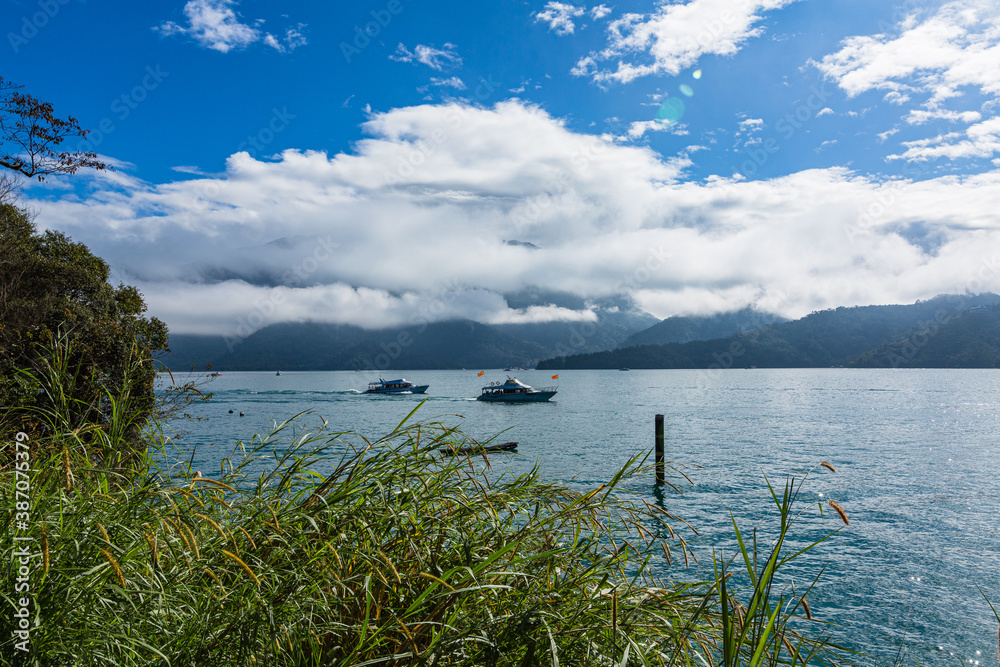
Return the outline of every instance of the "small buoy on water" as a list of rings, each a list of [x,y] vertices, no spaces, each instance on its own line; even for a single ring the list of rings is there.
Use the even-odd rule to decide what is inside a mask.
[[[239,414],[239,416],[243,417],[244,415],[245,417],[244,412],[241,411]]]
[[[233,414],[234,411],[231,409],[227,412],[229,412],[229,414]]]

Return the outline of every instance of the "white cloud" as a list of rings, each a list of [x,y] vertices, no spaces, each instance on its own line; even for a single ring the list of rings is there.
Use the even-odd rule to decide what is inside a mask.
[[[468,318],[488,324],[519,324],[549,322],[593,322],[598,318],[592,310],[577,311],[555,306],[532,306],[525,309],[510,309],[501,295],[483,290],[454,290],[440,296],[407,292],[398,293],[338,283],[297,288],[257,286],[238,279],[208,284],[194,284],[179,282],[152,283],[144,287],[144,296],[162,312],[183,313],[187,323],[182,332],[206,335],[224,333],[241,338],[271,323],[317,321],[376,329],[409,325],[415,322],[442,321]]]
[[[737,130],[734,136],[735,147],[749,146],[761,143],[763,141],[759,135],[765,125],[763,119],[757,118],[744,118],[739,121]]]
[[[430,80],[432,85],[440,87],[447,87],[454,88],[458,90],[462,90],[466,89],[466,86],[462,80],[457,76],[453,76],[446,79],[437,77],[432,77]]]
[[[457,48],[454,44],[446,43],[441,50],[431,46],[417,44],[412,53],[403,43],[399,43],[395,53],[389,56],[391,60],[408,63],[415,62],[423,64],[437,71],[441,71],[461,66],[463,61],[457,52]]]
[[[883,144],[889,137],[894,135],[899,132],[899,128],[893,128],[877,135]]]
[[[608,46],[581,59],[572,71],[574,75],[591,77],[596,81],[613,81],[627,83],[639,77],[654,74],[675,75],[693,64],[704,54],[735,55],[748,39],[761,35],[763,30],[759,25],[766,12],[778,9],[797,0],[690,0],[682,3],[663,4],[652,14],[629,13],[610,23],[608,30]],[[611,60],[617,61],[617,69],[602,69],[601,63]]]
[[[936,136],[932,138],[903,142],[907,150],[900,154],[889,156],[889,159],[903,159],[913,161],[925,161],[938,158],[945,158],[950,160],[978,158],[989,158],[1000,152],[1000,117],[993,117],[987,120],[968,127],[964,133],[954,132]]]
[[[226,53],[233,49],[242,48],[259,40],[262,36],[257,29],[241,22],[232,8],[233,0],[190,0],[184,7],[184,13],[188,20],[188,27],[183,27],[169,20],[158,28],[163,35],[182,34],[189,35],[204,47]]]
[[[302,33],[299,31],[304,28],[304,24],[300,24],[297,29],[289,28],[286,32],[285,36],[280,40],[270,33],[266,34],[263,39],[264,43],[274,49],[281,53],[286,53],[292,51],[300,46],[307,44],[307,40]]]
[[[942,109],[929,110],[921,109],[912,109],[905,118],[906,122],[912,125],[918,125],[927,123],[934,120],[945,120],[953,122],[962,122],[968,124],[979,122],[982,118],[982,114],[977,111],[953,111]]]
[[[268,46],[280,52],[284,52],[285,48],[278,40],[278,39],[268,32],[263,38],[263,42]]]
[[[545,6],[544,10],[535,14],[535,21],[549,23],[549,29],[560,35],[574,34],[575,28],[574,19],[584,15],[586,11],[584,7],[579,7],[562,2],[550,1]]]
[[[87,198],[29,199],[42,227],[61,229],[110,262],[117,276],[142,288],[152,313],[164,319],[175,332],[230,333],[254,315],[262,325],[279,321],[330,321],[373,327],[408,323],[415,317],[505,322],[569,320],[594,317],[589,307],[571,311],[545,302],[525,311],[510,308],[501,295],[540,285],[590,300],[625,293],[659,316],[756,304],[792,317],[839,305],[910,302],[944,292],[1000,290],[1000,209],[1000,171],[967,177],[888,181],[863,177],[844,169],[810,170],[767,181],[713,177],[701,182],[686,181],[688,154],[665,159],[650,149],[571,131],[562,120],[516,100],[483,108],[453,103],[402,108],[372,115],[363,127],[366,137],[344,154],[289,150],[267,162],[237,152],[228,159],[225,173],[154,185],[135,178],[128,169],[77,175],[92,192]],[[978,129],[981,138],[1000,129],[993,126]],[[537,246],[510,245],[512,239]]]
[[[284,39],[286,47],[289,51],[304,45],[308,43],[306,38],[301,32],[306,26],[300,23],[296,29],[289,28],[286,32]]]
[[[885,94],[883,98],[886,101],[892,104],[898,105],[902,105],[910,101],[911,97],[896,90],[892,90]]]
[[[923,98],[919,109],[910,109],[905,117],[907,124],[918,125],[937,120],[977,124],[968,128],[965,133],[950,133],[908,143],[908,150],[895,158],[925,160],[934,157],[989,157],[997,151],[993,126],[979,111],[949,109],[948,104],[972,90],[994,101],[1000,99],[1000,6],[985,0],[960,0],[945,3],[934,12],[914,13],[902,21],[895,35],[854,36],[844,41],[839,51],[813,63],[825,76],[835,80],[848,95],[854,97],[873,90],[887,91],[883,99],[894,104],[904,104],[919,95]]]
[[[598,318],[596,313],[591,310],[573,310],[566,308],[551,305],[547,306],[530,306],[525,309],[514,309],[506,308],[490,315],[482,320],[488,324],[522,324],[552,322],[596,322]]]
[[[612,9],[603,4],[593,7],[590,11],[591,17],[595,20],[599,20],[610,14]]]
[[[669,121],[664,119],[652,119],[652,120],[632,122],[629,126],[623,139],[635,140],[640,138],[648,132],[668,132],[677,136],[685,136],[689,134],[686,125]]]
[[[963,0],[945,4],[933,15],[918,22],[914,16],[902,24],[900,34],[894,37],[884,34],[852,37],[844,41],[841,50],[813,63],[827,76],[834,79],[852,97],[873,89],[907,93],[920,92],[929,94],[932,103],[938,103],[960,94],[959,89],[965,86],[973,86],[990,95],[1000,95],[1000,11],[995,3],[981,0]]]
[[[389,56],[390,60],[409,63],[415,60],[414,55],[402,42],[398,44],[395,52]]]
[[[178,165],[170,168],[174,171],[201,176],[209,176],[211,175],[206,173],[196,166],[184,165]]]
[[[183,11],[187,19],[187,27],[172,21],[167,21],[153,29],[166,36],[178,34],[190,36],[203,47],[225,53],[235,49],[240,49],[260,41],[282,53],[290,51],[308,42],[301,32],[305,25],[300,23],[296,29],[289,28],[282,40],[269,33],[263,33],[258,29],[242,22],[232,7],[236,4],[235,0],[191,0],[185,4]]]
[[[832,115],[835,113],[830,107],[825,107],[816,113],[816,117],[821,117],[827,115]]]
[[[571,70],[571,74],[575,76],[589,76],[596,71],[597,65],[596,54],[591,54],[591,55],[581,58]]]

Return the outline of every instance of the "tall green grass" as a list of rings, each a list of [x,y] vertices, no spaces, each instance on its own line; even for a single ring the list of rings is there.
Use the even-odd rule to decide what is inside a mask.
[[[803,511],[796,509],[796,501],[805,479],[788,478],[780,495],[767,479],[767,487],[777,510],[778,524],[777,534],[769,548],[761,554],[757,543],[756,530],[749,546],[735,519],[731,517],[738,554],[728,560],[713,555],[716,588],[720,605],[722,654],[721,667],[758,667],[762,665],[804,665],[826,660],[826,654],[847,655],[854,652],[833,644],[821,634],[807,635],[796,629],[796,622],[803,615],[808,622],[813,620],[807,597],[820,575],[803,591],[796,592],[793,587],[785,588],[778,583],[778,574],[791,563],[831,537],[833,532],[790,553],[786,548],[793,525]],[[735,594],[730,584],[733,562],[739,563],[736,569],[749,583],[745,588],[744,602]],[[831,508],[846,525],[849,521],[843,509],[834,501],[830,501]],[[834,470],[828,463],[821,463],[827,468]]]
[[[466,435],[443,423],[410,423],[411,416],[385,437],[372,441],[355,434],[304,430],[300,421],[287,422],[242,446],[215,471],[194,472],[185,464],[164,465],[168,451],[161,445],[138,459],[127,476],[114,456],[94,456],[93,437],[106,438],[108,448],[128,430],[109,426],[82,439],[79,425],[47,430],[36,439],[31,479],[32,609],[31,651],[20,664],[53,665],[605,665],[785,665],[836,663],[844,653],[809,634],[799,594],[775,590],[779,570],[804,552],[785,554],[781,540],[757,563],[756,547],[739,542],[752,582],[737,592],[722,561],[707,581],[686,581],[667,566],[690,557],[676,527],[683,523],[626,489],[629,478],[650,476],[636,458],[605,484],[584,493],[548,482],[535,470],[517,476],[492,468],[484,457],[443,457],[440,449],[471,444]],[[0,512],[0,592],[5,610],[0,618],[0,660],[9,665],[15,656],[10,624],[14,605],[14,535],[13,512]],[[791,486],[776,499],[783,537],[791,526],[795,493]],[[5,510],[14,507],[14,475],[0,470],[0,502]],[[129,416],[126,396],[113,414]]]
[[[0,436],[14,437],[13,431],[22,430],[33,435],[35,457],[45,458],[64,449],[70,449],[88,462],[99,461],[106,470],[112,470],[127,480],[145,468],[149,437],[145,431],[151,411],[149,392],[145,390],[145,368],[152,363],[136,343],[126,351],[122,366],[124,375],[116,385],[114,393],[98,381],[94,369],[79,365],[72,340],[66,332],[60,331],[38,345],[39,353],[32,368],[16,369],[14,378],[33,399],[22,405],[0,406]],[[193,393],[193,387],[183,386],[172,389],[169,395],[187,397]],[[10,463],[3,451],[0,455],[0,466]]]

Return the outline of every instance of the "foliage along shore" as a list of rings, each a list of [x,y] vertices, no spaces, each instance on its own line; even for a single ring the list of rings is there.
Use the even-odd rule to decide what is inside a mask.
[[[128,396],[108,398],[113,408],[109,423],[99,429],[79,419],[88,410],[57,408],[37,412],[23,449],[12,442],[0,443],[6,465],[0,472],[0,496],[5,507],[16,507],[18,450],[30,451],[30,520],[27,528],[16,524],[13,511],[0,514],[0,558],[15,563],[23,543],[14,536],[29,537],[30,646],[24,664],[403,665],[672,665],[836,664],[847,654],[822,640],[823,625],[810,621],[805,591],[788,591],[775,583],[791,559],[783,544],[800,508],[794,509],[795,485],[773,491],[779,525],[773,549],[757,554],[755,545],[716,567],[708,581],[678,581],[662,563],[687,559],[683,521],[628,491],[628,479],[649,473],[635,459],[605,484],[584,493],[544,481],[536,470],[516,477],[492,470],[486,458],[442,457],[439,450],[471,443],[465,435],[442,423],[403,423],[381,440],[303,428],[301,420],[279,425],[270,434],[242,443],[220,469],[204,475],[181,463],[165,466],[169,449],[160,431],[146,428],[148,453],[123,462],[102,454],[119,447],[138,413]],[[6,607],[16,608],[16,568],[4,568],[0,591]],[[0,616],[0,656],[14,656],[12,614]],[[730,576],[735,568],[752,585],[738,587]]]

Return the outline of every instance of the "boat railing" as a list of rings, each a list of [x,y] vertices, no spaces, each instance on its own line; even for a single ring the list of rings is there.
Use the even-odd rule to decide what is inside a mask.
[[[483,386],[482,391],[483,394],[516,394],[521,393],[523,394],[543,392],[557,392],[558,386],[534,387],[527,388],[525,387],[513,387],[502,385]]]

